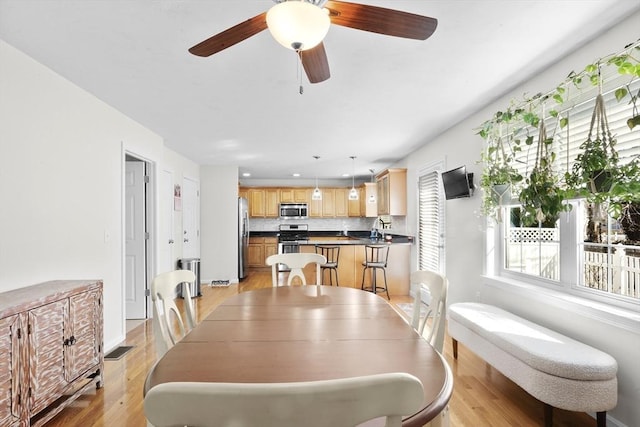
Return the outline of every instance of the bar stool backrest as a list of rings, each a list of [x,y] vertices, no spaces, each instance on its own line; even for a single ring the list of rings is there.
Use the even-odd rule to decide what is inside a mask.
[[[385,267],[387,266],[389,251],[389,245],[365,245],[365,263],[369,266],[374,266]]]

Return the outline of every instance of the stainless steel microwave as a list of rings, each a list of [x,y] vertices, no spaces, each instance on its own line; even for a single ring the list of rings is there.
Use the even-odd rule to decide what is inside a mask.
[[[279,208],[279,214],[280,218],[287,219],[301,219],[308,218],[308,204],[304,203],[280,203]]]

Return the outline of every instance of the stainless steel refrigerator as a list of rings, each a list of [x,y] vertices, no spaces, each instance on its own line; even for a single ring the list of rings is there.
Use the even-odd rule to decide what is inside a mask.
[[[248,202],[246,198],[239,197],[238,200],[238,275],[239,279],[244,279],[247,275],[249,232],[249,223]]]

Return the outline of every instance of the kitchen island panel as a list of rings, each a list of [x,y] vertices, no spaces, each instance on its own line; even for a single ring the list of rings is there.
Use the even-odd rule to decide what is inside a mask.
[[[337,244],[341,246],[338,273],[340,286],[356,288],[361,288],[363,269],[362,263],[365,257],[365,246],[364,241],[342,240],[316,240],[312,239],[300,245],[301,252],[310,253],[315,252],[315,244]],[[390,246],[388,262],[386,271],[389,294],[394,296],[409,295],[410,257],[410,244],[401,244],[385,243]],[[304,270],[307,283],[315,283],[315,266],[309,266]],[[370,283],[370,276],[367,272],[365,279],[365,286]],[[383,280],[381,271],[378,275],[378,283]]]

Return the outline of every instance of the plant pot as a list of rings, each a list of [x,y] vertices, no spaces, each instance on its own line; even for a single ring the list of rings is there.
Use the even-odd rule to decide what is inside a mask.
[[[611,171],[607,170],[599,170],[592,173],[589,183],[589,190],[593,193],[604,193],[608,192],[611,188],[613,183],[613,179]]]
[[[625,208],[622,216],[620,222],[623,230],[628,240],[635,241],[640,241],[640,203],[629,203]]]
[[[491,192],[491,196],[494,202],[499,205],[506,205],[510,204],[512,200],[511,189],[511,184],[496,184],[492,186]]]

